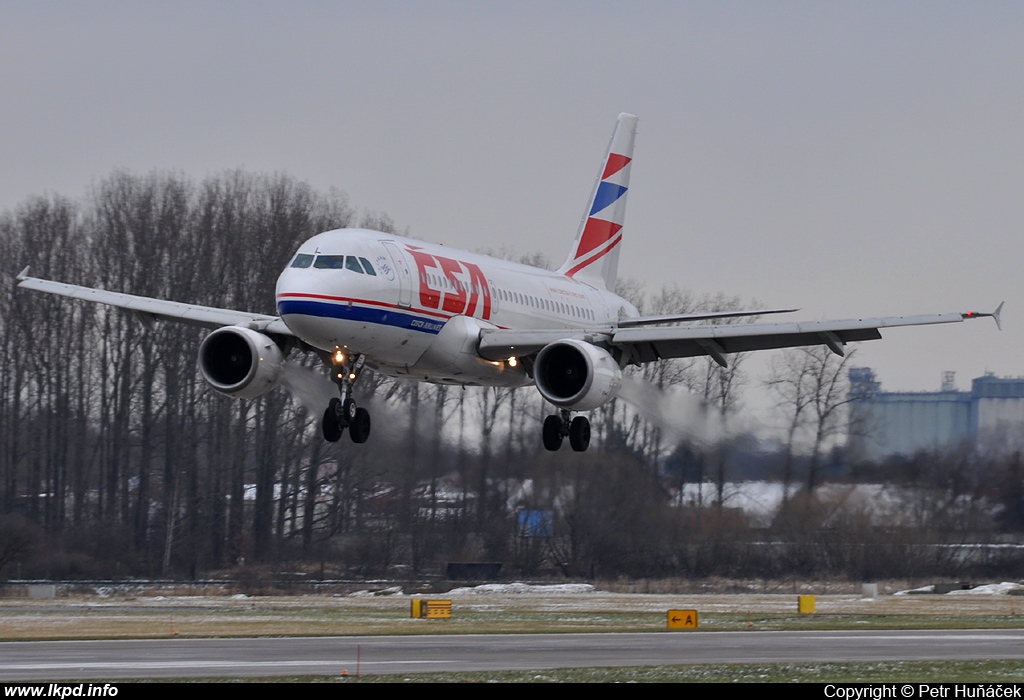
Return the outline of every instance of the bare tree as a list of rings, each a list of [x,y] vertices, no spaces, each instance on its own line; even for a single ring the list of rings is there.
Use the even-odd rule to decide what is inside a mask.
[[[836,440],[843,430],[842,416],[845,408],[854,398],[847,390],[846,369],[855,352],[851,351],[841,357],[825,346],[788,349],[773,365],[772,373],[767,384],[779,398],[779,406],[784,409],[787,417],[787,441],[783,479],[787,493],[792,476],[796,441],[801,433],[806,435],[809,442],[809,459],[806,487],[808,492],[813,492],[820,479],[820,465],[824,448]]]
[[[811,358],[803,351],[791,351],[777,354],[772,358],[770,374],[764,385],[779,399],[776,404],[786,418],[782,476],[783,486],[783,503],[788,503],[793,476],[796,442],[799,434],[806,426],[809,408],[812,403],[808,364]]]

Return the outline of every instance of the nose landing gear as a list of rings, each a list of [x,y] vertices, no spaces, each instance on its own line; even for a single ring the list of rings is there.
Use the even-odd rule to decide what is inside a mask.
[[[581,452],[585,451],[589,445],[591,432],[589,419],[584,416],[578,416],[570,420],[570,412],[565,409],[560,409],[559,414],[547,416],[543,424],[542,435],[544,447],[549,451],[557,451],[561,446],[563,439],[567,436],[569,437],[570,445],[574,451]]]
[[[337,442],[347,426],[352,442],[361,444],[367,441],[371,428],[370,414],[366,409],[357,406],[352,394],[352,388],[364,365],[365,359],[364,355],[358,355],[354,358],[338,347],[331,356],[331,379],[339,386],[340,398],[332,398],[324,413],[322,421],[322,435],[327,442]]]

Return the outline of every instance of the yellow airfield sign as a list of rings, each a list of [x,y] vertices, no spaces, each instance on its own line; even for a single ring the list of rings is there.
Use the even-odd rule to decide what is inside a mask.
[[[699,625],[698,610],[667,610],[667,625],[669,629],[696,629]]]
[[[452,600],[437,600],[413,599],[411,603],[411,616],[414,618],[437,619],[450,619],[452,615]]]

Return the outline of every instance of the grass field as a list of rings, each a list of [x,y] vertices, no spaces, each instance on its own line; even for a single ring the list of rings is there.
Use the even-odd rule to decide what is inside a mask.
[[[685,682],[690,683],[776,683],[780,682],[827,683],[1020,683],[1024,677],[1024,661],[983,661],[937,662],[906,661],[900,662],[795,664],[730,664],[605,668],[583,668],[520,672],[435,673],[391,675],[368,675],[360,678],[318,677],[299,677],[260,679],[267,682],[330,682],[381,683],[493,682],[544,683],[612,682],[645,683]]]
[[[418,634],[614,632],[665,630],[667,609],[698,609],[701,630],[1024,628],[1024,597],[1001,595],[884,595],[868,600],[855,595],[819,595],[814,615],[798,615],[796,594],[686,595],[595,593],[547,595],[542,588],[527,592],[453,595],[453,615],[451,620],[423,620],[410,618],[410,595],[378,597],[316,596],[231,597],[227,596],[81,596],[41,601],[12,598],[0,599],[0,640],[192,637]]]
[[[1024,597],[1011,595],[881,595],[873,600],[850,594],[817,595],[815,614],[798,614],[796,594],[648,594],[599,592],[556,595],[539,588],[523,593],[496,592],[452,595],[453,617],[449,620],[423,620],[410,618],[410,596],[155,596],[132,594],[74,596],[49,600],[0,598],[0,639],[7,641],[70,639],[192,637],[311,636],[492,633],[641,632],[665,631],[668,609],[698,609],[701,630],[1024,628]],[[355,678],[295,677],[262,680],[321,682],[487,682],[614,682],[770,682],[774,681],[833,682],[937,682],[941,681],[1010,682],[1024,679],[1024,661],[955,662],[951,663],[917,662],[797,664],[736,664],[547,670],[540,672],[486,672],[466,674],[425,674]]]

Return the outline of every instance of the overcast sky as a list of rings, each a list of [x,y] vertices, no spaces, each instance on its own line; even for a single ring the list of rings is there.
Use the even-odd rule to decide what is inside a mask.
[[[0,2],[0,210],[47,191],[80,198],[116,168],[178,170],[198,179],[231,168],[288,173],[318,188],[341,188],[356,207],[384,212],[417,237],[465,248],[505,246],[562,260],[569,248],[618,112],[640,115],[620,274],[703,293],[720,291],[771,306],[797,306],[807,319],[991,309],[1007,300],[1002,334],[990,322],[888,331],[883,341],[860,345],[858,363],[875,367],[888,390],[936,389],[943,369],[956,370],[961,389],[982,372],[1024,376],[1021,263],[1024,246],[1024,2],[511,2]],[[20,261],[3,261],[8,274],[16,274]]]

